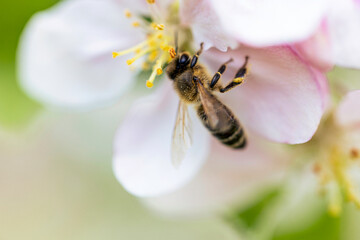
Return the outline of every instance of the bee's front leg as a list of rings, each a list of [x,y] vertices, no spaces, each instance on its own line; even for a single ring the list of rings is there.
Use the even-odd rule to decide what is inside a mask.
[[[190,67],[193,68],[196,64],[200,55],[201,54],[203,49],[203,43],[204,45],[203,41],[200,45],[200,48],[197,52],[192,58],[191,60]]]
[[[245,78],[248,73],[249,69],[247,66],[249,57],[247,55],[245,58],[245,61],[243,65],[237,72],[234,78],[226,87],[222,88],[220,88],[220,92],[222,93],[226,92],[230,90],[236,86],[241,85],[244,81]]]
[[[226,65],[229,63],[233,61],[232,57],[231,59],[230,59],[223,64],[222,64],[218,70],[214,75],[212,79],[210,84],[210,88],[212,88],[213,89],[218,82],[221,77],[221,75],[225,72],[226,68]],[[218,88],[221,89],[221,87]]]

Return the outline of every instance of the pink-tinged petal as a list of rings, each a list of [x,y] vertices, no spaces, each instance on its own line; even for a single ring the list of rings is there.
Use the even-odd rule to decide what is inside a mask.
[[[166,214],[185,215],[191,215],[202,214],[214,211],[220,211],[224,210],[235,203],[237,207],[246,205],[273,186],[283,177],[288,165],[279,155],[279,146],[275,145],[265,145],[264,140],[250,136],[248,139],[248,144],[245,150],[233,150],[219,143],[217,139],[212,138],[211,145],[211,150],[207,161],[197,176],[185,186],[174,193],[154,198],[149,198],[145,199],[145,203],[151,208]]]
[[[324,20],[317,32],[309,38],[301,42],[294,44],[294,48],[304,59],[307,62],[314,67],[318,68],[321,71],[325,72],[330,70],[334,66],[333,59],[329,32],[328,29],[327,24]]]
[[[336,119],[338,124],[344,127],[360,127],[360,90],[356,90],[351,92],[346,95],[340,103],[336,111]]]
[[[209,0],[190,1],[192,0],[181,0],[180,11],[181,21],[183,25],[185,25],[191,28],[194,39],[198,46],[199,43],[204,42],[204,49],[206,50],[211,47],[215,47],[222,51],[226,51],[228,47],[232,48],[236,48],[238,45],[237,40],[231,37],[225,33],[220,24],[216,24],[219,22],[219,18],[209,4]]]
[[[360,38],[360,6],[351,0],[334,0],[333,8],[330,12],[328,19],[329,29],[333,51],[333,56],[335,64],[345,67],[356,68],[360,68],[360,44],[359,46]]]
[[[313,69],[305,62],[289,47],[255,48],[243,46],[238,49],[224,53],[214,50],[207,51],[203,55],[203,59],[208,61],[211,69],[215,72],[221,64],[232,57],[235,61],[229,65],[227,72],[223,76],[223,85],[227,84],[234,76],[238,68],[243,64],[245,56],[249,56],[250,74],[246,79],[244,84],[220,96],[235,112],[239,119],[243,122],[245,126],[273,141],[293,144],[307,142],[312,136],[316,130],[323,113],[327,98],[327,82],[325,76],[317,70]]]
[[[244,0],[240,1],[236,0],[207,0],[219,18],[221,26],[229,35],[233,36],[243,43],[254,46],[268,46],[281,44],[303,40],[311,36],[316,30],[320,24],[327,9],[327,1],[323,0],[314,1],[310,0],[294,0],[290,1],[284,0]]]
[[[115,139],[113,168],[117,178],[127,191],[137,196],[143,197],[156,196],[174,191],[184,185],[193,178],[203,164],[207,156],[209,135],[196,117],[192,118],[193,130],[193,144],[185,158],[179,167],[175,168],[172,163],[171,158],[171,146],[172,134],[175,122],[177,107],[179,99],[168,81],[161,90],[150,96],[140,100],[132,106],[130,111],[118,131]]]
[[[123,10],[111,1],[81,0],[63,1],[47,11],[36,14],[27,25],[20,42],[18,53],[18,66],[21,84],[26,91],[34,98],[47,104],[61,107],[80,108],[86,108],[95,105],[103,105],[115,100],[134,82],[133,76],[125,62],[126,58],[120,57],[116,59],[112,59],[112,52],[126,48],[142,40],[143,35],[140,31],[136,31],[126,19],[123,14]]]

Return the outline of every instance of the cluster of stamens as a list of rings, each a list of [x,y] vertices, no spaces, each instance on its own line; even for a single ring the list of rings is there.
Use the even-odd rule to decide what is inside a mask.
[[[166,28],[165,24],[153,22],[139,21],[142,19],[137,19],[131,23],[133,27],[143,27],[147,34],[146,40],[140,43],[135,46],[125,50],[117,52],[113,52],[113,58],[127,54],[133,54],[134,56],[126,61],[127,64],[130,65],[140,58],[147,57],[142,66],[143,69],[146,70],[152,66],[152,71],[149,78],[146,83],[147,87],[151,88],[155,79],[157,75],[161,75],[163,72],[163,67],[166,63],[170,62],[172,58],[176,56],[175,50],[170,44],[173,40],[172,34],[167,34]],[[125,10],[125,16],[130,19],[131,18],[136,18],[129,10]],[[155,0],[146,0],[150,6],[155,4]]]
[[[328,208],[330,215],[337,216],[341,213],[344,200],[352,202],[360,209],[360,198],[359,191],[357,191],[354,182],[349,175],[349,169],[354,166],[358,162],[359,158],[359,154],[357,149],[352,149],[348,152],[344,151],[340,146],[334,146],[321,160],[314,165],[314,172],[318,175],[321,188],[321,193],[326,194],[328,201]]]

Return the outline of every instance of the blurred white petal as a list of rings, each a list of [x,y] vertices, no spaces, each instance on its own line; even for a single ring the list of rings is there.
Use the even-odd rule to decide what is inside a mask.
[[[18,63],[21,85],[32,97],[46,104],[62,107],[77,108],[87,108],[96,105],[104,105],[117,99],[134,81],[133,74],[126,65],[124,58],[112,59],[110,52],[126,48],[141,40],[143,36],[141,32],[131,28],[123,14],[123,9],[119,7],[110,0],[99,1],[93,0],[62,1],[49,10],[36,14],[29,22],[21,38],[18,54]]]
[[[306,39],[314,33],[318,27],[326,12],[328,6],[327,1],[323,0],[314,1],[310,0],[294,0],[290,1],[284,0],[244,0],[240,1],[236,0],[208,0],[208,2],[216,13],[219,18],[222,29],[227,33],[242,42],[254,46],[266,46],[275,45],[298,41]]]
[[[263,192],[267,190],[281,179],[287,169],[288,165],[275,151],[271,151],[262,145],[264,141],[255,137],[250,137],[246,148],[242,150],[235,150],[223,145],[217,139],[212,138],[210,153],[206,163],[197,176],[185,186],[174,193],[154,198],[149,198],[145,199],[145,203],[153,209],[167,214],[186,215],[191,215],[224,210],[234,203],[238,206],[241,204],[247,204]],[[272,148],[277,148],[270,144]]]
[[[352,0],[333,0],[332,8],[329,14],[328,18],[329,28],[331,40],[332,45],[333,57],[335,64],[345,67],[354,68],[360,68],[360,5]]]
[[[116,135],[114,150],[113,168],[117,178],[127,191],[137,196],[144,197],[155,196],[171,192],[183,186],[194,177],[202,166],[208,154],[208,139],[210,137],[205,128],[195,116],[192,117],[193,130],[193,144],[181,165],[177,168],[174,167],[171,160],[171,146],[172,134],[175,122],[177,107],[179,100],[171,86],[171,82],[166,82],[159,91],[148,97],[140,99],[132,106]]]
[[[226,51],[228,47],[233,48],[238,46],[237,40],[225,33],[219,22],[219,18],[218,17],[210,5],[208,0],[200,0],[195,2],[190,0],[181,0],[180,12],[182,24],[190,27],[191,28],[194,39],[198,46],[199,43],[204,42],[204,49],[206,50],[212,47],[215,47],[222,51]]]

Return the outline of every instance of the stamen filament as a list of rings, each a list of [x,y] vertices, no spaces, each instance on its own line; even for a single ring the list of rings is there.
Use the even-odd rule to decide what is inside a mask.
[[[167,56],[168,55],[163,53],[160,58],[155,62],[157,63],[153,66],[153,70],[152,72],[149,79],[147,80],[146,85],[149,88],[151,88],[155,79],[156,75],[158,75],[162,74],[163,71],[161,67],[165,60]]]
[[[127,64],[130,65],[138,59],[146,54],[151,51],[155,49],[156,48],[149,48],[145,49],[136,54],[134,57],[126,61]]]
[[[113,58],[117,58],[115,57],[120,56],[133,52],[135,52],[139,49],[140,49],[148,43],[149,42],[146,41],[142,42],[135,46],[125,50],[118,52],[113,52]]]
[[[332,182],[329,187],[329,204],[328,209],[330,214],[335,217],[339,216],[342,210],[342,199],[340,190],[338,185],[336,182]]]

